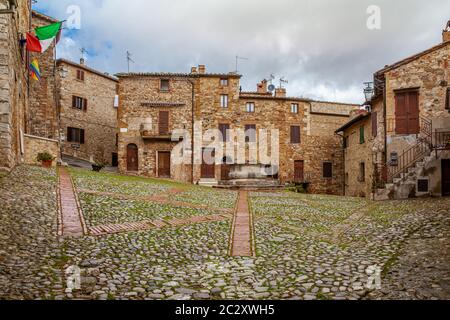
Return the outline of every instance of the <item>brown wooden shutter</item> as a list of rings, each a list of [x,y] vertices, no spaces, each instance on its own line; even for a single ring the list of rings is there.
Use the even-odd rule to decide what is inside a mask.
[[[84,81],[84,75],[85,75],[84,71],[80,71],[81,73],[81,80]]]
[[[330,162],[324,162],[323,165],[323,177],[326,178],[332,178],[332,163]]]
[[[378,116],[377,112],[373,112],[371,116],[372,118],[372,135],[373,137],[377,137],[378,133]]]
[[[230,140],[229,137],[229,133],[230,125],[228,124],[219,124],[219,131],[221,132],[222,136],[222,141],[224,142],[228,142]]]
[[[72,128],[68,127],[67,130],[67,140],[68,142],[72,142],[73,140],[72,132]]]
[[[405,93],[397,93],[395,96],[395,122],[396,126],[395,130],[396,134],[407,134],[408,132],[407,107],[407,94]]]
[[[76,97],[74,96],[72,96],[72,108],[76,108]]]
[[[87,111],[88,101],[87,99],[83,99],[83,111]]]
[[[408,104],[407,102],[408,108],[408,134],[419,134],[420,132],[419,106],[419,98],[418,93],[419,92],[415,91],[413,92],[409,92],[408,95]]]
[[[85,130],[83,129],[79,129],[80,131],[80,144],[84,144],[85,142]]]
[[[446,97],[445,109],[448,110],[450,110],[450,88],[447,88]]]
[[[167,111],[160,111],[159,114],[159,134],[162,135],[167,135],[169,132],[169,112]]]
[[[300,131],[300,127],[298,126],[291,126],[291,143],[295,144],[299,144],[301,142]]]

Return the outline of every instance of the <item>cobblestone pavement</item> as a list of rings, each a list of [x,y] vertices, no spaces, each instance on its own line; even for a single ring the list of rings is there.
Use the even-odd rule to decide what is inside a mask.
[[[257,257],[229,257],[228,250],[231,228],[231,219],[206,223],[93,237],[57,238],[56,175],[54,171],[33,167],[21,166],[0,180],[1,221],[0,228],[0,299],[376,299],[415,298],[419,299],[448,298],[448,257],[450,199],[434,199],[377,203],[367,210],[371,203],[361,199],[276,193],[250,193],[250,209],[253,213]],[[136,196],[161,195],[174,188],[184,188],[182,201],[209,205],[212,210],[236,199],[237,192],[220,197],[215,196],[218,191],[151,180],[77,170],[71,170],[79,187],[94,191],[120,193]],[[381,290],[369,291],[365,286],[370,277],[366,271],[369,266],[377,266],[381,272]],[[71,291],[66,288],[67,280],[78,267],[81,273],[81,289]],[[105,202],[97,201],[91,206],[92,213],[103,210]],[[149,208],[158,215],[167,213],[167,207]],[[133,212],[133,207],[124,206],[122,212]],[[358,215],[365,208],[364,215]],[[181,193],[168,196],[177,197]]]

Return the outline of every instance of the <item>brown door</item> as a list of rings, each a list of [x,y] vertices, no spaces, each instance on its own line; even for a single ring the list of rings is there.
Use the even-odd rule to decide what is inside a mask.
[[[158,176],[162,178],[170,178],[170,152],[158,152]]]
[[[419,108],[419,97],[417,91],[410,91],[408,92],[402,92],[396,93],[395,98],[396,107],[395,108],[396,130],[396,134],[418,134],[420,131]]]
[[[134,144],[129,144],[127,147],[127,171],[138,171],[138,147]]]
[[[159,135],[168,135],[169,133],[169,112],[167,111],[160,111],[159,114]]]
[[[445,196],[450,196],[450,160],[442,160],[442,195]]]
[[[294,166],[294,180],[299,183],[304,182],[304,161],[302,160],[298,161],[295,161]]]
[[[230,169],[231,169],[229,164],[227,164],[227,158],[224,158],[221,167],[221,179],[222,181],[226,181],[230,179],[229,174],[230,176]]]
[[[201,174],[201,178],[208,179],[214,179],[215,177],[215,163],[209,164],[209,162],[214,162],[210,159],[213,159],[215,155],[215,150],[211,149],[204,148],[202,152],[202,159]]]

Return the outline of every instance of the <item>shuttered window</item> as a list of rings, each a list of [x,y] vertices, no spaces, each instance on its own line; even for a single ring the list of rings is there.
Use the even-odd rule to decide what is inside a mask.
[[[290,131],[291,143],[294,144],[299,144],[301,143],[300,126],[291,126]]]
[[[67,130],[67,141],[69,142],[83,144],[85,143],[85,130],[83,129],[68,127]]]
[[[245,141],[249,143],[253,143],[256,142],[256,125],[250,124],[249,125],[245,125]]]
[[[366,127],[362,126],[360,128],[360,144],[364,144],[365,142],[365,128]]]
[[[372,135],[373,137],[377,137],[378,133],[378,116],[377,112],[373,112],[371,116],[372,118]]]
[[[333,173],[332,162],[323,162],[323,178],[327,178],[328,179],[333,177]]]
[[[450,88],[447,88],[446,97],[445,109],[450,111]]]
[[[83,111],[87,111],[87,107],[88,103],[87,99],[85,99],[81,97],[76,96],[72,96],[72,108],[78,109]]]
[[[160,111],[159,114],[159,134],[161,135],[165,135],[169,134],[169,111]]]
[[[418,134],[420,130],[419,113],[419,95],[418,91],[406,91],[402,92],[396,92],[395,97],[395,112],[396,134]]]
[[[77,79],[83,81],[84,81],[85,75],[84,71],[82,70],[77,70]]]
[[[229,133],[230,127],[230,125],[228,124],[219,124],[219,131],[221,132],[222,138],[222,142],[226,142],[230,141]]]

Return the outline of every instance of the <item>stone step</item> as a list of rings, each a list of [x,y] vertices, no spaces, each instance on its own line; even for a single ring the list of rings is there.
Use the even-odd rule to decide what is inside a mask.
[[[219,184],[217,180],[213,179],[201,179],[198,184],[201,186],[205,186],[210,187],[217,186]]]

